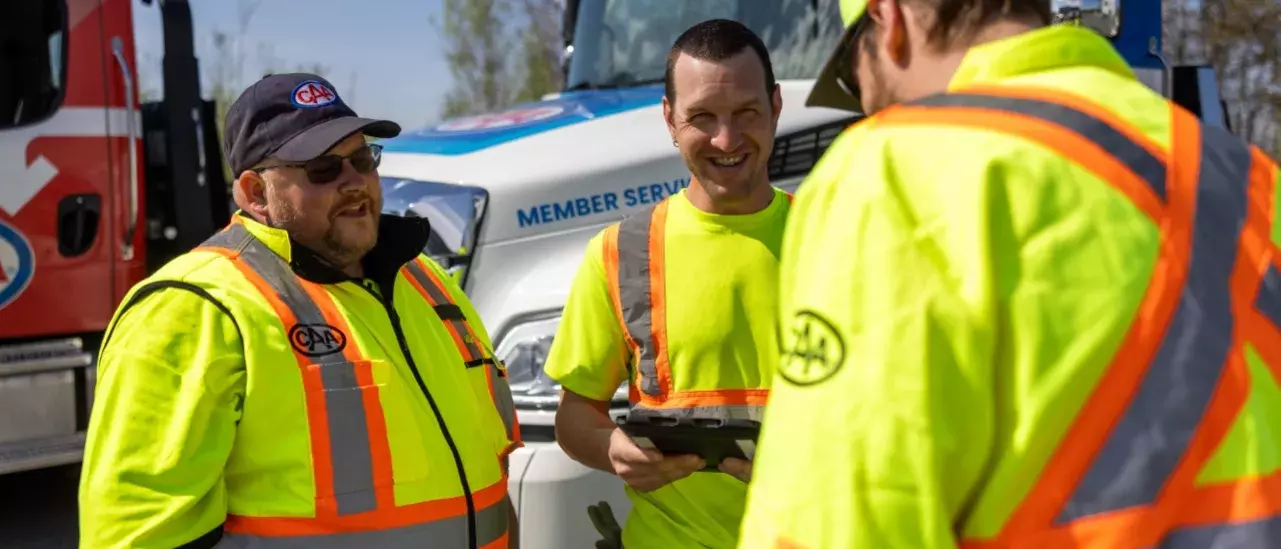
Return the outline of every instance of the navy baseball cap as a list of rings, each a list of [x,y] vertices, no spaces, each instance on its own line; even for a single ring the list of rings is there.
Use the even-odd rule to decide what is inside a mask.
[[[402,128],[392,121],[361,118],[344,103],[332,84],[320,76],[304,73],[269,75],[248,87],[228,109],[224,131],[224,150],[234,177],[270,156],[289,162],[303,162],[319,156],[344,139],[358,132],[374,137],[389,138],[397,136]]]

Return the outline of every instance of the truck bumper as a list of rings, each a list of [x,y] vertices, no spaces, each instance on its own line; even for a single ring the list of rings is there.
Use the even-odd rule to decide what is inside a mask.
[[[619,524],[623,524],[631,505],[624,491],[622,482],[616,476],[581,465],[567,456],[556,442],[527,442],[525,446],[513,452],[510,458],[509,492],[518,514],[520,542],[521,549],[546,549],[591,548],[601,537],[589,519],[586,507],[605,501],[610,505]]]

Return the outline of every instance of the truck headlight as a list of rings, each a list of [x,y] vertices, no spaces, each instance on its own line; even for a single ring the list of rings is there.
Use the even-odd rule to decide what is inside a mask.
[[[560,313],[554,315],[529,320],[517,325],[504,334],[495,352],[496,356],[505,363],[515,406],[522,409],[555,409],[558,405],[561,385],[544,373],[544,366],[561,319]],[[612,400],[614,404],[626,404],[628,393],[625,381],[616,392]]]

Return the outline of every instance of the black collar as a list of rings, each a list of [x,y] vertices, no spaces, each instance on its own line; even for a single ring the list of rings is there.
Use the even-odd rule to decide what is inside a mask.
[[[389,294],[397,272],[424,251],[429,239],[430,225],[425,217],[403,217],[381,213],[379,221],[379,236],[374,248],[361,259],[366,278],[375,281]],[[291,237],[291,268],[301,278],[320,284],[334,284],[350,281],[360,282],[323,259],[315,252],[300,244]]]

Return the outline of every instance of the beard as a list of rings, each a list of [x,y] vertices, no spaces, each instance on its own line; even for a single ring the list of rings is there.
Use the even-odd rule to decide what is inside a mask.
[[[267,221],[268,226],[286,231],[292,239],[337,267],[342,268],[357,263],[372,249],[378,238],[378,225],[377,218],[379,206],[369,194],[362,193],[355,195],[343,195],[323,217],[305,215],[286,200],[276,200],[270,209]],[[365,218],[347,218],[336,215],[343,209],[362,202],[366,203],[367,210]]]

